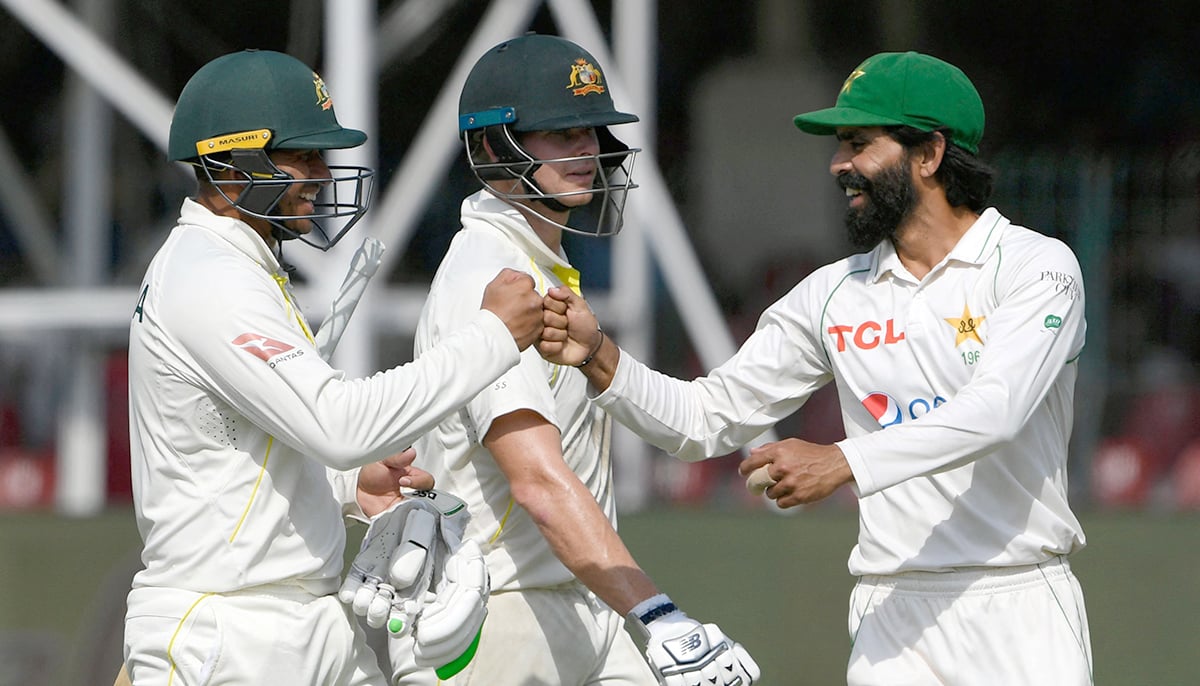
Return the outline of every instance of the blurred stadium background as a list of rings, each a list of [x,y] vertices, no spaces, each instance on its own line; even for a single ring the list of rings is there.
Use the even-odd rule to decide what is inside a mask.
[[[843,77],[865,56],[883,50],[919,49],[960,65],[981,90],[989,117],[981,153],[1001,170],[994,203],[1016,221],[1067,241],[1081,258],[1088,296],[1089,336],[1077,398],[1071,486],[1091,542],[1075,563],[1089,598],[1098,684],[1195,684],[1200,508],[1200,57],[1193,45],[1200,7],[1193,3],[1040,2],[765,0],[274,0],[251,4],[190,0],[0,0],[0,78],[10,86],[0,102],[0,506],[0,685],[109,684],[119,653],[124,594],[138,559],[129,490],[124,340],[137,284],[193,182],[161,152],[174,97],[199,65],[245,46],[286,51],[315,66],[331,87],[342,123],[368,130],[373,144],[351,154],[380,169],[374,211],[330,256],[295,247],[309,318],[318,322],[355,246],[366,234],[384,238],[390,262],[347,333],[337,362],[361,374],[410,359],[411,331],[428,280],[457,225],[458,202],[475,185],[454,147],[454,109],[464,69],[489,45],[526,30],[566,35],[596,54],[622,108],[643,115],[624,137],[642,147],[625,232],[613,241],[577,240],[567,246],[602,317],[627,348],[667,371],[688,377],[714,365],[750,331],[759,312],[814,267],[844,254],[837,190],[825,170],[833,142],[797,133],[790,115],[830,104]],[[622,435],[617,456],[624,531],[640,561],[695,615],[715,619],[760,655],[773,685],[840,682],[845,654],[846,556],[855,536],[854,501],[846,492],[795,516],[779,516],[745,493],[734,469],[738,455],[684,466]],[[823,391],[776,433],[832,441],[842,432],[833,399]]]

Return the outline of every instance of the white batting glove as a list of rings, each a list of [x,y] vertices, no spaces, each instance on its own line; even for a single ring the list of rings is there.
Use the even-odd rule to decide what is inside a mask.
[[[431,596],[431,601],[426,603],[415,622],[413,630],[414,639],[413,658],[418,666],[434,668],[439,679],[447,680],[463,669],[474,656],[487,610],[486,605],[490,590],[490,579],[482,552],[474,540],[459,542],[456,550],[447,557],[443,568],[434,570],[436,591]]]
[[[659,594],[638,604],[628,615],[631,624],[641,630],[646,642],[646,658],[662,686],[697,686],[701,684],[721,686],[750,686],[762,676],[759,667],[743,647],[723,634],[715,624],[701,624],[678,609],[665,594]]]
[[[391,637],[412,636],[413,645],[407,648],[418,666],[435,668],[439,677],[446,680],[463,669],[474,657],[490,591],[490,579],[479,544],[463,538],[469,515],[464,502],[446,491],[431,491],[404,491],[405,498],[371,520],[361,546],[339,591],[339,598],[374,629],[385,625]],[[402,642],[389,640],[389,653]]]
[[[406,597],[420,599],[428,588],[429,576],[427,563],[437,524],[438,510],[420,498],[405,498],[371,519],[358,554],[354,559],[339,591],[339,599],[352,607],[355,614],[366,618],[368,626],[376,629],[399,620],[398,631],[407,623]]]

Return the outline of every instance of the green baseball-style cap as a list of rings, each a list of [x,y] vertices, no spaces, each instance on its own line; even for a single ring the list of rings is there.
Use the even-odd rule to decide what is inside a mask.
[[[355,147],[366,141],[366,134],[359,130],[342,127],[336,119],[332,100],[321,77],[301,61],[283,53],[265,50],[246,50],[219,57],[206,64],[192,76],[181,93],[175,109],[169,136],[168,157],[175,162],[199,156],[198,143],[229,134],[251,134],[266,140],[265,149],[338,149]]]
[[[910,51],[902,53],[881,53],[864,60],[844,81],[834,107],[796,115],[793,122],[800,130],[817,135],[833,135],[838,127],[890,126],[905,125],[924,131],[948,128],[952,143],[975,154],[983,134],[985,120],[982,100],[968,77],[958,68],[932,56]]]

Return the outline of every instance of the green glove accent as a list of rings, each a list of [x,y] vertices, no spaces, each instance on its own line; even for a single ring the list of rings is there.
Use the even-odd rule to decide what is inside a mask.
[[[440,667],[435,670],[437,677],[441,680],[448,680],[463,670],[471,661],[476,653],[478,645],[481,636],[482,626],[476,634],[474,639],[468,647],[460,656],[449,663]]]

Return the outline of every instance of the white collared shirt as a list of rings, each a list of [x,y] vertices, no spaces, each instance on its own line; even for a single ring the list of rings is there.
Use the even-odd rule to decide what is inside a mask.
[[[609,449],[610,419],[587,399],[587,381],[578,370],[548,363],[531,347],[522,353],[522,362],[470,401],[464,410],[446,419],[416,444],[421,466],[434,474],[439,488],[453,493],[467,502],[472,517],[465,534],[479,543],[487,560],[493,591],[554,586],[573,580],[575,576],[560,562],[528,513],[515,503],[508,480],[482,442],[495,418],[520,410],[532,410],[561,431],[563,459],[591,493],[609,519],[616,524]],[[562,252],[554,253],[537,235],[517,210],[483,190],[462,201],[462,229],[456,234],[434,278],[415,336],[415,353],[419,360],[450,332],[463,325],[472,308],[477,308],[486,284],[504,267],[531,274],[540,293],[556,286],[578,284],[579,275]]]
[[[859,542],[850,555],[849,570],[855,575],[1036,563],[1084,546],[1084,534],[1067,501],[1067,448],[1072,426],[1074,384],[1085,331],[1082,279],[1076,258],[1064,243],[1012,224],[992,208],[984,212],[945,259],[920,280],[904,269],[889,240],[872,250],[820,268],[764,312],[754,333],[731,359],[705,377],[687,383],[655,373],[623,352],[613,383],[596,401],[652,443],[687,461],[730,453],[797,409],[819,386],[835,381],[847,438],[838,443],[853,470],[860,515]]]
[[[129,354],[132,482],[145,568],[134,578],[134,587],[170,587],[202,592],[225,592],[264,584],[293,583],[319,595],[335,591],[342,571],[345,527],[340,514],[353,506],[357,472],[327,481],[327,468],[348,471],[398,452],[518,361],[518,350],[504,323],[489,312],[476,311],[474,319],[424,359],[362,379],[347,379],[319,357],[284,273],[263,240],[244,222],[214,215],[198,203],[185,200],[178,223],[149,266],[131,322]]]

